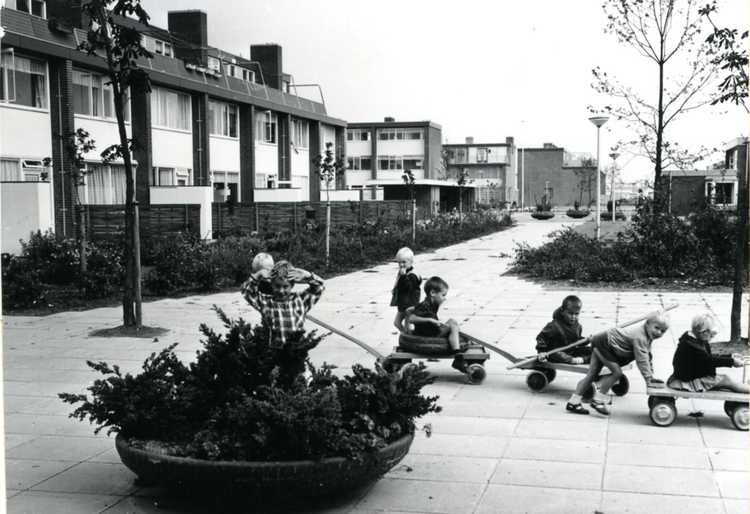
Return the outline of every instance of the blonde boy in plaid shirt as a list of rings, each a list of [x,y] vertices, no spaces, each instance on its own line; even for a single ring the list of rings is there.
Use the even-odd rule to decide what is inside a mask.
[[[241,291],[243,296],[250,305],[260,312],[261,316],[270,328],[271,337],[270,346],[274,348],[281,348],[297,333],[303,330],[306,313],[319,301],[324,289],[324,284],[321,278],[313,273],[301,269],[295,268],[287,261],[278,261],[271,270],[265,267],[254,272],[242,286]],[[299,293],[291,291],[295,283],[307,283],[309,288]],[[261,291],[262,282],[270,280],[272,294],[266,294]]]

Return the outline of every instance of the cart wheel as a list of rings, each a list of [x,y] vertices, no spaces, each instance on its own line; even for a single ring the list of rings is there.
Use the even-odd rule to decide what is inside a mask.
[[[595,393],[595,389],[593,384],[590,384],[586,389],[582,395],[582,399],[589,401],[594,397]]]
[[[541,370],[545,375],[547,379],[548,383],[552,383],[554,380],[556,376],[556,370],[552,368],[545,368]]]
[[[653,397],[654,399],[649,415],[652,422],[658,426],[665,427],[669,426],[676,420],[677,412],[674,400],[656,397]]]
[[[622,375],[618,382],[612,386],[612,391],[618,396],[622,396],[626,395],[629,390],[629,381],[628,376]]]
[[[658,398],[653,396],[649,396],[647,401],[649,409],[651,409]]]
[[[528,387],[533,391],[537,392],[543,390],[548,384],[548,380],[546,375],[540,371],[535,370],[530,372],[527,376],[526,382]]]
[[[731,418],[735,407],[738,406],[736,402],[729,401],[725,401],[724,404],[724,412]]]
[[[486,371],[483,365],[478,363],[474,363],[467,366],[466,373],[470,383],[478,385],[482,383],[486,376]]]
[[[739,430],[748,431],[748,405],[746,404],[742,405],[742,404],[735,407],[731,415],[731,419],[734,426]]]

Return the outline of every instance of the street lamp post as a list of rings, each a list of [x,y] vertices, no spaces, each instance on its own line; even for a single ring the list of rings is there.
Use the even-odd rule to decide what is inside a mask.
[[[605,116],[596,116],[588,118],[597,128],[597,163],[596,186],[596,229],[595,236],[598,241],[600,237],[601,213],[601,197],[600,193],[601,185],[600,168],[601,170],[600,159],[600,128],[607,122],[609,118]]]

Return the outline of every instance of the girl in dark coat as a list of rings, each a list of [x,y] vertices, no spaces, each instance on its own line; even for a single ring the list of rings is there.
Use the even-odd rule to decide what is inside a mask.
[[[731,356],[713,356],[709,342],[716,334],[716,319],[710,314],[701,314],[692,319],[691,332],[686,332],[680,337],[678,346],[673,359],[674,372],[668,381],[668,386],[675,389],[699,392],[717,389],[727,389],[740,393],[749,393],[750,387],[746,384],[738,382],[723,374],[716,374],[716,367],[740,367],[744,365],[744,357],[738,353]]]

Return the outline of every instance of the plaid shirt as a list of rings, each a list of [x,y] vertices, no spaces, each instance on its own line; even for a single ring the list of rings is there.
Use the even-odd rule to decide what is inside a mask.
[[[324,290],[323,280],[316,275],[311,273],[311,277],[308,282],[308,288],[300,293],[292,292],[283,300],[275,300],[272,295],[265,294],[260,291],[260,285],[261,281],[251,277],[242,285],[241,290],[243,296],[250,305],[260,312],[261,316],[270,328],[271,346],[277,348],[282,347],[287,341],[290,334],[303,330],[306,313],[318,302]]]

